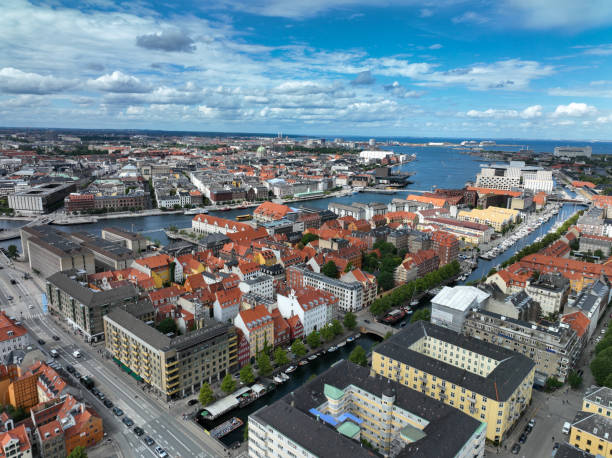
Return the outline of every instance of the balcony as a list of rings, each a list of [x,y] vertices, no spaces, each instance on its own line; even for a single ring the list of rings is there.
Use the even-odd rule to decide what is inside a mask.
[[[172,360],[167,360],[166,363],[166,368],[170,367],[170,366],[178,364],[178,360],[176,359]]]
[[[167,373],[170,374],[176,372],[178,372],[179,368],[179,367],[175,365],[175,366],[169,369],[167,369]]]
[[[168,389],[174,388],[175,387],[179,385],[179,380],[177,380],[167,384]]]

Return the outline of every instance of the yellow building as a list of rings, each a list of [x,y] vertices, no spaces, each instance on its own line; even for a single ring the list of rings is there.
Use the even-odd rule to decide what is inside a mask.
[[[271,266],[277,263],[277,258],[273,251],[269,250],[264,250],[256,253],[253,257],[253,261],[261,265]]]
[[[612,457],[612,389],[606,387],[602,387],[594,390],[583,398],[582,412],[578,413],[574,422],[571,427],[569,443],[574,446],[586,452],[607,457]]]
[[[517,421],[530,402],[535,371],[535,363],[525,356],[492,344],[458,334],[453,331],[427,322],[419,321],[410,325],[374,348],[372,356],[372,368],[374,372],[445,403],[480,421],[487,422],[487,439],[501,442],[507,432]]]
[[[492,206],[485,209],[481,209],[463,210],[458,213],[457,219],[461,221],[468,221],[491,226],[495,231],[500,232],[503,230],[504,226],[516,222],[520,212],[516,210]]]
[[[274,346],[274,323],[272,317],[265,305],[258,305],[256,307],[240,311],[234,319],[234,324],[237,328],[241,329],[250,345],[250,356],[255,357],[259,351],[262,351],[267,345]]]
[[[210,382],[221,379],[234,368],[237,362],[237,345],[235,332],[233,326],[220,323],[202,328],[177,337],[169,337],[141,321],[129,313],[117,307],[104,316],[105,348],[113,355],[113,359],[137,376],[167,399],[184,397],[198,391],[203,382]]]

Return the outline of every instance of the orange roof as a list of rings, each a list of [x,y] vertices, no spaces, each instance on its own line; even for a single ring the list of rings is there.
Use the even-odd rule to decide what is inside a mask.
[[[506,195],[514,197],[519,197],[522,193],[519,191],[514,191],[498,189],[490,188],[474,187],[470,186],[466,188],[469,190],[478,192],[480,194]]]
[[[254,215],[262,215],[270,218],[277,219],[281,219],[285,217],[288,213],[292,213],[291,208],[285,205],[276,203],[270,201],[266,201],[259,205],[254,211]]]
[[[415,195],[411,194],[407,196],[406,200],[417,201],[417,202],[428,203],[432,204],[435,207],[444,207],[448,201],[444,198],[426,197],[427,196]]]
[[[31,449],[31,447],[27,432],[24,424],[22,424],[6,432],[0,433],[0,445],[2,446],[0,449],[0,457],[6,456],[4,452],[4,448],[13,440],[17,440],[19,443],[19,451],[24,452]]]
[[[234,287],[236,288],[231,288],[227,290],[220,290],[215,293],[216,300],[217,300],[222,308],[230,307],[239,304],[242,294],[238,287]]]
[[[160,254],[153,256],[139,259],[135,260],[135,262],[150,269],[154,269],[162,267],[167,266],[172,262],[173,258],[165,254]]]
[[[244,310],[239,312],[239,314],[246,327],[251,331],[261,328],[268,325],[273,325],[272,316],[264,305],[259,305],[251,309]]]
[[[581,311],[577,311],[563,316],[561,320],[569,325],[573,329],[574,329],[579,337],[582,337],[588,329],[590,322],[589,318]]]
[[[226,227],[236,232],[248,230],[252,230],[253,228],[251,225],[227,219],[218,217],[211,215],[199,214],[194,217],[193,220],[199,222],[220,227]]]
[[[593,183],[588,181],[572,181],[571,184],[576,187],[587,187],[592,189],[596,187],[597,186]]]
[[[27,334],[27,330],[22,326],[17,325],[8,317],[3,310],[0,314],[0,341],[5,341],[14,339],[22,336]]]

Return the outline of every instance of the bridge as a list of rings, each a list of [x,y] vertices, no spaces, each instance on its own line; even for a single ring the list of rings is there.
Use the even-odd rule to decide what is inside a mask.
[[[20,230],[25,227],[29,227],[33,226],[46,224],[50,223],[53,219],[53,217],[49,215],[40,215],[33,220],[27,223],[19,228],[2,231],[0,233],[0,241],[15,239],[20,237]]]

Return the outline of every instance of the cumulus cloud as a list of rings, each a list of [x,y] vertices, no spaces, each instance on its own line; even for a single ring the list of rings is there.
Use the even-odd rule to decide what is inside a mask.
[[[157,50],[169,52],[186,52],[191,53],[196,50],[194,40],[180,30],[165,30],[160,32],[137,36],[136,39],[136,45],[142,48],[152,50]]]
[[[429,46],[428,49],[433,50],[437,50],[442,48],[444,46],[440,45],[442,44],[436,43]]]
[[[385,57],[372,59],[368,61],[374,68],[375,73],[387,76],[400,76],[412,78],[417,78],[431,71],[433,67],[430,63],[414,63],[395,57]]]
[[[28,73],[12,67],[0,68],[0,91],[11,94],[36,94],[40,95],[60,92],[75,87],[77,81],[41,75],[36,73]]]
[[[415,98],[420,97],[424,92],[420,91],[409,90],[403,86],[397,81],[395,81],[391,84],[383,86],[386,91],[392,94],[397,97],[404,98]]]
[[[466,23],[479,24],[483,24],[489,21],[488,18],[476,12],[472,11],[467,11],[461,15],[452,18],[452,22],[456,24]]]
[[[473,109],[466,112],[466,116],[473,118],[484,118],[507,119],[513,118],[534,119],[542,116],[542,105],[533,105],[535,106],[530,106],[521,111],[510,109],[494,109],[490,108],[483,111],[473,110]]]
[[[597,109],[593,106],[585,103],[579,103],[573,102],[567,105],[558,105],[552,115],[554,117],[581,117],[597,113]]]
[[[131,75],[127,75],[120,71],[115,71],[111,74],[106,74],[94,79],[88,80],[88,86],[94,89],[102,92],[119,93],[145,93],[151,90],[150,86],[141,82],[138,78]]]
[[[525,108],[521,113],[521,117],[525,119],[532,119],[537,118],[542,116],[542,111],[543,107],[540,105],[535,105]]]
[[[351,81],[352,86],[353,85],[371,85],[375,83],[375,79],[372,75],[371,71],[367,70],[359,73],[356,78]]]

